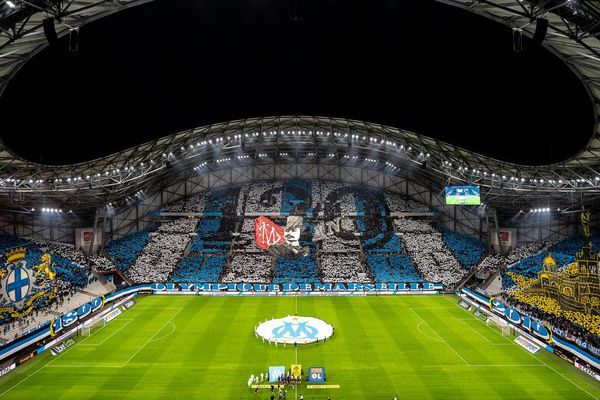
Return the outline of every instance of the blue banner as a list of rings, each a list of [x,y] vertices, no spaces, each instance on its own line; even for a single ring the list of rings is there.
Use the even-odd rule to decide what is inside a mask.
[[[374,284],[370,283],[288,283],[284,284],[264,283],[157,283],[150,285],[155,292],[268,292],[387,292],[406,292],[439,291],[443,290],[443,284],[439,283],[378,283]]]
[[[325,371],[324,367],[310,367],[308,370],[308,382],[318,382],[322,383],[326,381],[325,376]]]

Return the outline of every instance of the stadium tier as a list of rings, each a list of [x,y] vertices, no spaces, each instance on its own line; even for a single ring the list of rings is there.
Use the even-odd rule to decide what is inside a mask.
[[[89,256],[68,244],[30,240],[8,235],[0,236],[0,244],[7,261],[15,249],[24,247],[23,260],[27,265],[49,265],[43,277],[55,276],[50,284],[43,278],[36,296],[31,291],[24,300],[31,299],[32,310],[22,316],[8,312],[2,315],[0,352],[11,344],[34,340],[35,335],[62,329],[70,315],[85,318],[85,304],[113,303],[132,293],[188,293],[193,290],[242,294],[246,291],[275,290],[280,292],[342,290],[349,295],[356,291],[373,290],[377,293],[461,291],[466,294],[461,301],[464,308],[477,310],[495,305],[490,312],[477,311],[478,318],[499,324],[494,307],[501,303],[521,314],[553,327],[555,335],[580,343],[578,356],[593,357],[588,352],[600,346],[600,317],[575,310],[564,310],[557,300],[527,290],[540,283],[538,278],[548,267],[550,253],[558,274],[573,278],[577,276],[574,254],[585,244],[580,237],[572,237],[558,241],[536,241],[516,247],[506,254],[488,254],[488,246],[479,239],[449,230],[426,205],[398,195],[335,182],[297,180],[261,182],[199,193],[163,206],[153,226],[108,242],[105,249]],[[479,287],[473,293],[457,285],[485,272],[502,280],[493,303],[487,291]],[[442,338],[444,333],[424,331],[422,319],[416,330],[427,337]],[[533,331],[529,346],[544,345],[539,332]],[[86,336],[99,327],[85,324],[77,331]],[[591,240],[593,253],[599,250],[600,236],[593,235]],[[470,322],[459,319],[477,333],[477,318]],[[516,328],[503,326],[501,335]],[[106,332],[116,335],[124,326]],[[418,315],[432,312],[421,310]],[[486,332],[476,334],[485,338]]]
[[[432,214],[426,205],[400,196],[333,182],[292,180],[288,181],[262,182],[198,194],[162,207],[163,221],[156,231],[131,234],[109,243],[107,253],[132,283],[166,282],[172,279],[180,283],[196,276],[199,282],[218,281],[259,282],[289,283],[312,282],[442,282],[450,288],[480,259],[485,247],[480,241],[445,230],[442,236],[428,220]],[[255,218],[264,213],[283,227],[290,215],[301,216],[297,248],[305,253],[290,258],[280,255],[270,260],[256,243]],[[394,213],[419,214],[418,219],[397,219],[391,215],[392,209]],[[413,237],[415,229],[420,229],[424,237]],[[432,253],[431,243],[435,243],[437,251]],[[371,257],[372,253],[381,253],[382,257]]]

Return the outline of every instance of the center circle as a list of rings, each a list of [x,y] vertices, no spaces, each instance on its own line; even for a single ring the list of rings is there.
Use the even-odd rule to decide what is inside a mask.
[[[333,326],[322,320],[313,317],[295,316],[287,316],[287,317],[269,320],[262,323],[256,328],[255,333],[260,337],[270,342],[289,344],[306,344],[326,340],[332,336],[334,330]]]

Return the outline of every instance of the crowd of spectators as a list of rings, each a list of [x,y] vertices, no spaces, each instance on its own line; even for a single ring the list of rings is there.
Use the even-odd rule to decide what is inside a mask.
[[[204,256],[200,254],[195,254],[184,258],[177,269],[173,274],[170,280],[173,282],[183,283],[218,282],[222,270],[225,264],[226,259],[225,255]]]
[[[507,290],[515,286],[515,283],[511,273],[520,276],[528,278],[537,278],[538,272],[544,267],[544,259],[549,255],[545,252],[541,252],[533,256],[525,258],[514,264],[509,268],[505,269],[502,274],[503,284],[503,289]],[[556,252],[557,253],[552,253],[552,257],[555,261],[559,269],[564,269],[569,264],[575,261],[574,255],[560,253]]]
[[[279,213],[281,209],[281,200],[282,182],[278,181],[273,183],[265,182],[257,182],[249,184],[245,184],[241,187],[239,199],[243,202],[245,199],[245,210],[243,203],[237,202],[237,208],[238,212],[242,210],[247,213]]]
[[[223,281],[226,282],[240,282],[261,283],[270,282],[272,273],[272,257],[265,254],[234,254],[227,275],[224,276]]]
[[[50,277],[44,275],[47,284],[42,284],[38,276],[36,282],[43,285],[46,295],[39,298],[33,304],[34,310],[24,318],[13,318],[7,313],[0,313],[0,322],[3,335],[9,332],[14,333],[35,324],[38,319],[43,323],[43,316],[48,315],[48,310],[59,307],[63,302],[68,301],[80,290],[84,289],[89,284],[98,279],[89,272],[88,259],[80,252],[76,251],[72,245],[60,243],[43,241],[35,241],[9,235],[0,235],[0,258],[4,258],[6,251],[11,248],[20,247],[25,248],[24,264],[28,267],[39,265],[43,263],[43,254],[50,254],[50,271],[55,273],[54,279],[47,279]],[[5,341],[12,339],[5,337]]]
[[[441,282],[448,287],[452,288],[462,279],[466,272],[445,244],[441,233],[433,228],[431,224],[425,221],[413,220],[404,218],[394,220],[399,236],[408,255],[424,279],[429,282],[437,283]]]
[[[320,261],[322,274],[321,277],[324,282],[368,282],[370,280],[363,269],[359,253],[345,255],[339,254],[327,254],[322,256]]]
[[[325,236],[323,238],[320,242],[320,253],[355,253],[360,252],[360,246],[359,237],[351,219],[346,217],[341,218],[323,223]]]
[[[299,258],[287,258],[277,257],[275,264],[275,268],[273,280],[274,283],[303,283],[320,282],[318,277],[319,273],[318,266],[314,254]]]
[[[471,269],[478,264],[481,259],[487,252],[487,245],[479,240],[472,238],[472,237],[454,232],[444,227],[438,227],[438,230],[442,233],[443,239],[446,245],[450,250],[454,256],[463,267],[467,269]]]
[[[406,255],[396,254],[370,253],[366,255],[367,264],[373,273],[373,279],[376,283],[399,282],[405,283],[416,282],[422,282],[423,280],[408,257]]]
[[[135,261],[142,250],[149,240],[149,230],[141,230],[141,231],[124,236],[116,240],[109,242],[107,249],[107,254],[114,262],[119,270],[124,271],[128,270]]]
[[[546,296],[542,296],[522,291],[512,291],[502,298],[509,305],[516,308],[525,314],[538,320],[547,322],[552,326],[556,327],[572,335],[597,348],[600,348],[600,316],[596,315],[585,314],[580,312],[564,310],[560,305],[557,300]]]
[[[109,258],[101,253],[97,253],[89,256],[88,261],[93,271],[109,271],[117,269],[115,263]]]
[[[535,255],[544,249],[548,247],[548,242],[544,241],[535,241],[517,247],[509,252],[507,255],[490,254],[485,257],[478,266],[479,270],[491,272],[497,270],[504,270],[509,266],[521,260]]]
[[[188,198],[181,199],[163,206],[161,209],[161,212],[168,212],[191,213],[199,213],[203,212],[205,204],[208,198],[207,192],[202,192],[192,196]]]
[[[390,212],[415,213],[430,213],[431,209],[426,205],[422,203],[404,197],[398,194],[389,192],[384,192],[385,201],[388,207]]]
[[[173,271],[177,266],[183,255],[183,253],[190,240],[190,233],[181,234],[159,233],[152,233],[148,242],[143,248],[131,267],[125,271],[125,276],[133,283],[160,282],[166,282]]]
[[[346,216],[355,214],[357,212],[352,188],[347,184],[337,182],[325,181],[312,181],[311,186],[311,208],[319,211],[335,213],[338,215]]]

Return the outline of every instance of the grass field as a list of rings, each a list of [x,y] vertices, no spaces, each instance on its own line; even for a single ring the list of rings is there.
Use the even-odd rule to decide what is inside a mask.
[[[284,365],[288,368],[297,359],[306,371],[311,366],[322,366],[326,368],[327,384],[340,384],[340,389],[299,390],[307,399],[391,399],[395,393],[401,399],[591,399],[600,397],[600,384],[557,357],[545,351],[532,355],[502,335],[499,329],[488,326],[457,305],[455,296],[347,297],[254,298],[246,297],[211,298],[191,296],[152,296],[139,298],[137,304],[104,327],[96,328],[89,337],[79,337],[76,344],[57,356],[46,353],[24,364],[0,380],[0,399],[171,399],[268,399],[271,391],[266,388],[256,394],[246,386],[248,377],[266,370],[269,365]],[[327,320],[336,328],[332,340],[317,345],[281,348],[269,346],[254,336],[254,326],[261,320],[296,313],[300,315],[314,316]],[[294,399],[294,390],[289,390],[287,399]]]

